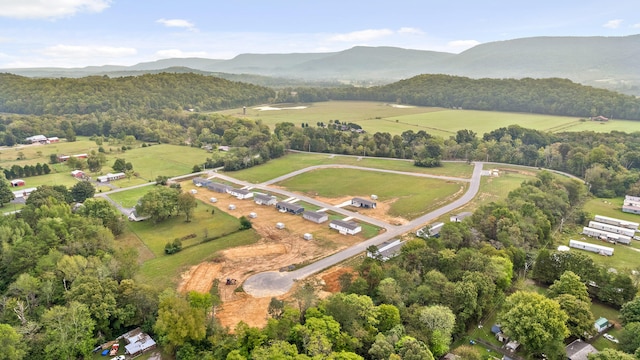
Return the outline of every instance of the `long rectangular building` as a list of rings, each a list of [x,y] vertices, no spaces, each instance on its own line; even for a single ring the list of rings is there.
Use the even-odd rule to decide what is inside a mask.
[[[640,226],[640,224],[639,223],[613,218],[600,215],[596,215],[594,218],[594,221],[602,223],[608,224],[625,228],[632,229],[636,232]]]
[[[589,243],[575,240],[570,240],[569,245],[571,248],[575,248],[584,250],[605,255],[611,256],[614,252],[613,248],[603,246]]]
[[[611,233],[603,230],[587,227],[583,227],[583,234],[588,236],[593,237],[604,240],[625,244],[631,244],[631,238],[627,236],[619,234]]]
[[[593,221],[589,221],[589,227],[592,228],[602,230],[613,233],[627,236],[632,237],[635,235],[635,230],[604,223]]]

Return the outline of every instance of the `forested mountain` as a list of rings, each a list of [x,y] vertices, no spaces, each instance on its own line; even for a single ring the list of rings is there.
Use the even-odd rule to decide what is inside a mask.
[[[278,99],[283,102],[301,101],[305,102],[330,100],[359,100],[392,102],[422,106],[534,113],[585,117],[601,115],[622,119],[640,119],[640,99],[631,96],[577,84],[565,79],[552,78],[548,79],[474,79],[445,75],[421,75],[388,85],[367,88],[355,87],[345,87],[336,89],[300,88],[293,91],[296,95]]]
[[[101,77],[97,76],[77,79],[34,79],[7,74],[0,74],[0,82],[7,85],[0,88],[0,112],[41,115],[86,114],[113,111],[124,111],[142,114],[167,109],[193,109],[207,111],[258,104],[270,101],[283,102],[313,102],[331,100],[359,100],[392,102],[423,106],[534,113],[585,117],[601,115],[618,119],[640,119],[640,99],[606,90],[579,85],[563,79],[524,79],[520,80],[474,79],[444,75],[421,75],[388,85],[368,88],[345,86],[331,88],[321,87],[290,88],[280,92],[277,99],[275,91],[264,87],[225,80],[220,78],[189,73],[162,73],[118,78]]]
[[[92,67],[72,69],[50,68],[24,69],[6,69],[2,71],[28,76],[51,77],[77,77],[129,70],[142,71],[160,70],[172,67],[186,67],[201,71],[240,74],[249,74],[307,80],[328,80],[352,82],[388,83],[421,74],[444,74],[482,78],[545,78],[552,77],[567,78],[579,83],[610,89],[630,94],[640,95],[640,74],[634,60],[640,56],[640,34],[622,37],[538,37],[518,39],[481,44],[459,54],[387,47],[355,47],[341,52],[281,54],[242,54],[228,60],[195,58],[177,59],[167,59],[137,64],[131,67],[119,66]]]
[[[230,81],[219,78],[194,74],[177,74],[163,73],[154,75],[144,75],[136,77],[111,78],[95,76],[77,79],[33,79],[7,74],[0,74],[0,111],[21,114],[48,114],[52,115],[69,114],[85,114],[110,111],[149,112],[165,109],[195,109],[205,111],[236,107],[266,102],[276,94],[273,90],[255,85]]]

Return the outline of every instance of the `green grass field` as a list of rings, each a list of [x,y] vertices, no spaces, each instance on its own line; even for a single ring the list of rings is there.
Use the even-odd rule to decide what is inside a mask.
[[[133,189],[114,193],[108,195],[111,199],[120,204],[121,206],[129,208],[133,207],[137,204],[138,200],[148,192],[154,189],[154,186],[147,186]]]
[[[376,102],[340,101],[329,101],[307,104],[279,104],[275,107],[283,108],[297,106],[307,106],[307,108],[295,110],[261,111],[256,108],[247,108],[246,117],[261,121],[273,129],[278,122],[290,122],[295,124],[308,123],[313,127],[318,122],[328,123],[333,120],[357,123],[368,133],[387,132],[393,135],[398,135],[407,130],[422,131],[447,138],[461,129],[469,129],[480,135],[498,128],[516,124],[523,127],[552,132],[569,131],[591,131],[600,132],[623,131],[627,132],[640,131],[640,121],[612,120],[606,123],[582,121],[579,118],[547,115],[466,110],[459,110],[425,107],[394,107],[389,104]],[[220,113],[242,117],[242,109],[231,109]]]
[[[297,192],[331,198],[337,198],[347,196],[354,196],[367,197],[371,194],[377,194],[379,202],[393,201],[389,211],[389,215],[412,219],[443,205],[445,201],[450,201],[452,196],[462,189],[466,184],[409,176],[350,169],[322,169],[305,173],[283,181],[279,185]]]
[[[271,160],[267,163],[247,169],[227,173],[238,179],[256,183],[260,183],[289,173],[293,171],[312,166],[321,165],[340,164],[408,172],[423,173],[436,175],[457,177],[464,178],[470,178],[474,167],[463,162],[445,162],[442,167],[430,168],[418,167],[413,165],[413,161],[406,161],[385,159],[367,158],[360,158],[351,156],[347,156],[312,153],[291,153],[280,158]]]

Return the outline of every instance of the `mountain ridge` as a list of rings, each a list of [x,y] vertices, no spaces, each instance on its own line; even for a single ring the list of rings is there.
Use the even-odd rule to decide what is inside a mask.
[[[409,49],[387,46],[376,47],[358,46],[343,51],[320,53],[257,54],[245,53],[228,60],[200,58],[173,58],[139,63],[132,66],[109,65],[80,68],[44,68],[0,69],[0,71],[31,77],[80,77],[94,75],[106,75],[134,71],[155,71],[171,68],[188,68],[203,72],[253,75],[309,81],[328,80],[344,83],[361,83],[384,84],[422,74],[442,74],[480,78],[566,78],[578,83],[640,96],[640,73],[634,60],[640,57],[640,34],[621,37],[594,36],[590,37],[550,36],[524,38],[496,41],[480,44],[458,54],[434,51]]]

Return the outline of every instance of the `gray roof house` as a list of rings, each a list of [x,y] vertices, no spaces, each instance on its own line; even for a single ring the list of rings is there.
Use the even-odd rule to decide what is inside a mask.
[[[276,197],[271,196],[266,194],[258,193],[254,193],[254,202],[259,205],[275,205],[277,201]]]
[[[228,191],[229,194],[238,198],[239,199],[247,199],[253,197],[253,192],[243,189],[237,189],[230,187]]]
[[[303,212],[304,211],[304,207],[295,204],[282,201],[276,203],[276,208],[281,211],[284,212],[288,212],[294,214],[299,214]]]
[[[329,225],[332,229],[338,230],[342,234],[347,234],[354,235],[358,233],[362,230],[361,226],[357,223],[352,221],[332,220]]]
[[[567,358],[571,360],[588,360],[588,354],[597,354],[598,350],[594,348],[591,344],[584,342],[579,339],[577,339],[565,347]]]
[[[386,261],[398,255],[401,249],[404,244],[400,239],[394,239],[396,240],[391,240],[383,243],[377,246],[377,254],[367,252],[367,256],[371,258],[378,258],[383,261]]]
[[[322,223],[328,220],[328,214],[322,212],[308,211],[304,211],[302,214],[303,218],[311,221],[317,223]]]
[[[136,328],[118,338],[118,339],[123,338],[127,344],[125,347],[125,353],[134,356],[134,357],[152,349],[156,348],[156,342],[147,334],[142,332],[140,328]]]
[[[206,186],[211,183],[212,183],[212,181],[199,177],[197,177],[192,180],[192,181],[195,186]]]
[[[231,187],[227,185],[215,182],[212,182],[206,185],[207,189],[220,193],[227,193]]]
[[[376,202],[356,197],[351,200],[351,205],[354,206],[364,208],[376,208]]]

